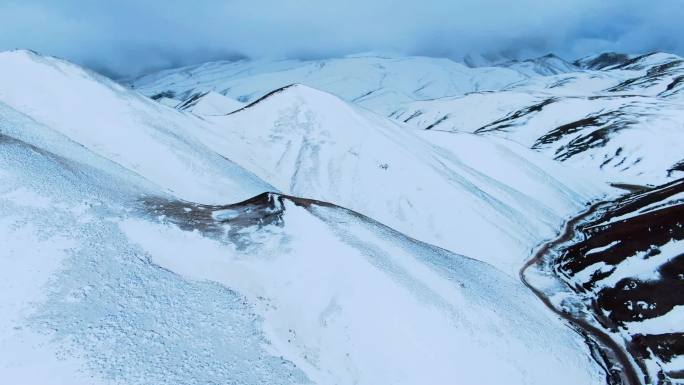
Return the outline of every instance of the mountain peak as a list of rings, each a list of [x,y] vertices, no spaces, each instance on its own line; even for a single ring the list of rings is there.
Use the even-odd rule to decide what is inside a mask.
[[[577,71],[578,69],[575,65],[552,53],[550,53],[545,55],[533,58],[526,59],[521,61],[517,60],[512,60],[501,65],[518,71],[528,76],[535,76],[539,75],[546,76]]]
[[[50,63],[59,63],[63,65],[69,65],[74,67],[83,68],[69,61],[50,55],[46,55],[34,50],[20,48],[22,49],[13,49],[0,52],[0,61],[11,61],[30,60],[35,63],[41,63],[45,64]]]
[[[624,63],[630,60],[630,55],[616,52],[604,52],[599,54],[587,56],[574,61],[573,64],[581,68],[588,69],[598,70],[617,65]]]
[[[16,49],[5,50],[7,51],[0,52],[0,54],[10,53],[19,54],[33,55],[38,56],[43,56],[43,55],[34,50],[30,49],[20,48],[14,48]]]
[[[342,104],[348,106],[346,102],[334,95],[317,89],[312,87],[297,83],[294,83],[278,88],[267,93],[261,97],[241,108],[230,113],[229,115],[245,110],[250,109],[258,105],[262,105],[266,102],[271,103],[279,103],[279,101],[299,101],[308,104],[333,103],[336,105]]]
[[[637,56],[619,65],[612,67],[616,69],[635,70],[642,70],[654,66],[666,64],[668,63],[679,62],[683,60],[683,58],[677,55],[658,51],[654,51],[643,55]]]
[[[61,58],[45,54],[29,49],[16,49],[0,52],[0,69],[7,72],[16,75],[11,78],[11,82],[20,82],[19,78],[26,77],[33,80],[37,77],[42,77],[44,86],[47,82],[72,77],[81,78],[85,77],[118,89],[123,88],[120,84],[109,78],[90,69]]]
[[[36,51],[27,49],[13,49],[0,52],[0,61],[4,62],[11,61],[31,59],[35,61],[35,60],[40,59],[44,60],[50,58],[41,54]]]

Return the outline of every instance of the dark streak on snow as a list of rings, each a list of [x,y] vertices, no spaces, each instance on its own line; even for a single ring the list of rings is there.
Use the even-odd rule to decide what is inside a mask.
[[[671,166],[667,171],[668,172],[667,176],[669,177],[672,176],[672,173],[677,172],[684,172],[684,159]]]
[[[450,115],[446,114],[436,121],[429,125],[430,126],[425,127],[425,130],[429,130],[435,127],[445,121],[450,117],[448,116]]]
[[[184,110],[190,108],[194,106],[198,103],[200,99],[209,93],[209,91],[206,92],[202,92],[194,94],[189,98],[183,102],[179,104],[179,105],[175,107],[180,110]]]
[[[284,86],[271,91],[259,98],[245,106],[237,110],[231,112],[225,115],[231,115],[236,113],[250,108],[258,104],[274,95],[284,91],[285,90],[292,87],[298,85],[296,84],[291,84]],[[241,102],[243,100],[237,99]]]
[[[477,129],[473,132],[477,134],[494,131],[501,131],[505,128],[511,126],[511,122],[515,120],[533,113],[542,111],[544,107],[557,101],[558,99],[554,97],[548,98],[538,103],[516,111],[501,119],[495,121]]]
[[[210,205],[170,199],[156,196],[146,196],[139,201],[141,211],[148,215],[173,224],[186,231],[192,231],[196,230],[207,236],[218,238],[226,237],[239,247],[243,245],[241,234],[242,230],[249,227],[259,228],[270,225],[283,226],[284,201],[288,200],[298,206],[308,207],[314,204],[319,206],[328,207],[335,206],[325,202],[289,196],[271,192],[265,192],[246,200],[235,204],[219,205]]]
[[[655,85],[665,78],[674,76],[682,71],[683,60],[674,60],[654,66],[648,69],[646,75],[625,80],[617,85],[607,89],[608,92],[619,92],[633,89],[638,87],[641,88],[647,88]],[[674,87],[676,83],[671,82],[668,89],[669,90]],[[630,66],[622,66],[618,68],[626,68]]]
[[[570,135],[578,135],[566,144],[556,149],[555,155],[554,159],[561,161],[566,160],[589,149],[605,146],[609,141],[611,136],[617,132],[628,128],[637,122],[629,115],[618,110],[589,116],[584,118],[558,127],[538,138],[532,147],[534,149],[539,149],[556,142]],[[602,166],[603,166],[614,159],[609,157]],[[616,152],[615,157],[621,155]]]

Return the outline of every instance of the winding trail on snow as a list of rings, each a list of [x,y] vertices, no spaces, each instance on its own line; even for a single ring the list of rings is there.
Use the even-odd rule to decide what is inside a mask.
[[[556,238],[544,244],[534,253],[533,257],[524,264],[519,273],[522,283],[532,291],[550,310],[568,322],[580,331],[585,337],[590,339],[599,346],[601,350],[606,350],[610,357],[604,355],[604,359],[611,363],[620,365],[623,369],[617,373],[607,372],[607,378],[610,385],[615,383],[609,379],[616,373],[620,380],[617,384],[628,385],[642,385],[641,377],[624,349],[602,330],[579,318],[575,318],[572,314],[557,309],[543,291],[538,289],[528,282],[525,273],[528,268],[546,259],[548,257],[553,258],[558,246],[573,239],[577,225],[589,218],[604,206],[610,203],[610,201],[601,201],[593,204],[585,211],[567,221],[561,234]],[[562,284],[567,285],[562,280]]]

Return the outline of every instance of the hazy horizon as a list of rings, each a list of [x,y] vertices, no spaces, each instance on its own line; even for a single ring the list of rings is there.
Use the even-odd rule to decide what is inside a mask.
[[[351,0],[342,4],[300,0],[284,2],[275,0],[249,1],[202,0],[194,3],[124,0],[113,3],[100,0],[85,3],[74,0],[56,2],[33,0],[8,0],[0,4],[0,19],[4,32],[0,37],[0,50],[24,48],[64,58],[114,77],[136,76],[149,71],[222,59],[253,58],[282,58],[315,59],[339,57],[362,52],[391,52],[398,55],[414,55],[460,59],[470,54],[516,59],[528,58],[553,53],[570,60],[596,53],[611,51],[637,54],[660,50],[684,55],[684,45],[678,38],[684,31],[679,21],[684,14],[684,2],[668,0],[646,6],[635,0],[611,0],[600,2],[581,0],[571,2],[528,0],[512,3],[501,0],[477,1],[472,0],[458,1],[432,0],[420,3],[388,0],[369,2]]]

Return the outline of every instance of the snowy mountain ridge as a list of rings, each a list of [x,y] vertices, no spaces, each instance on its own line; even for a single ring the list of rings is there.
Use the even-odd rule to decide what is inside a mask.
[[[540,75],[545,76],[555,75],[572,72],[576,72],[581,69],[574,64],[569,62],[553,54],[548,54],[537,58],[522,60],[515,60],[497,64],[500,66],[513,69],[521,73],[531,77]]]
[[[227,115],[173,109],[65,61],[21,51],[0,54],[0,233],[3,240],[0,306],[6,316],[0,322],[0,339],[7,348],[0,355],[2,377],[17,382],[64,384],[348,383],[373,384],[380,382],[447,383],[456,378],[466,383],[549,383],[563,369],[566,383],[600,384],[605,374],[590,357],[581,339],[553,316],[511,274],[529,250],[586,201],[613,191],[594,178],[574,177],[568,169],[510,141],[464,134],[436,139],[319,90],[295,85]],[[468,249],[477,255],[464,256],[423,242],[431,221],[449,247]],[[511,250],[493,248],[494,242],[473,242],[479,231],[509,242]],[[380,223],[389,221],[410,236]]]
[[[0,53],[0,238],[7,247],[0,253],[0,308],[0,340],[9,348],[0,354],[0,377],[31,383],[72,384],[204,384],[211,383],[334,384],[423,383],[446,384],[601,384],[612,378],[614,368],[570,324],[549,311],[519,279],[520,267],[548,240],[555,237],[564,222],[596,200],[615,198],[619,192],[606,182],[623,182],[622,188],[643,189],[644,184],[672,181],[681,170],[680,58],[658,53],[639,56],[599,55],[570,63],[551,55],[502,67],[469,67],[444,59],[365,54],[337,59],[215,62],[152,74],[124,86],[68,62],[26,51]],[[640,356],[643,362],[661,364],[675,380],[680,364],[669,351],[658,351],[656,358]],[[573,282],[588,283],[580,269],[567,271]],[[663,203],[676,214],[682,202],[671,198]],[[595,238],[601,247],[611,247],[607,240]],[[631,275],[618,270],[615,281]],[[668,248],[667,261],[679,259]]]
[[[501,258],[501,254],[525,256],[530,242],[535,243],[554,233],[554,224],[569,210],[581,208],[582,203],[604,192],[591,178],[576,178],[557,165],[513,143],[497,140],[485,140],[473,135],[444,135],[439,138],[406,128],[392,121],[349,104],[335,96],[301,85],[293,85],[279,90],[228,116],[206,117],[218,126],[233,160],[285,193],[333,202],[367,215],[411,236],[466,255],[475,255],[515,276],[515,258]],[[483,233],[497,233],[498,244],[473,244],[467,240]],[[451,226],[462,228],[459,235],[448,234]],[[535,218],[523,223],[520,217]],[[493,158],[505,161],[488,163]],[[407,183],[406,178],[410,174],[412,181]],[[385,187],[380,192],[377,183]]]
[[[504,137],[541,152],[550,157],[584,169],[591,168],[604,173],[608,181],[625,181],[641,184],[660,184],[680,175],[677,170],[683,155],[676,145],[682,140],[682,121],[684,106],[679,90],[684,76],[683,60],[675,55],[655,53],[615,62],[600,69],[534,78],[494,92],[481,92],[427,101],[414,102],[398,108],[389,116],[421,129],[468,132]]]
[[[250,102],[275,89],[294,83],[298,83],[332,93],[348,101],[379,111],[388,105],[435,98],[479,90],[497,89],[528,77],[518,72],[504,68],[470,68],[453,60],[421,57],[382,57],[361,55],[335,59],[305,61],[301,60],[285,60],[273,61],[255,60],[213,62],[155,73],[134,80],[129,84],[147,96],[170,95],[179,100],[186,100],[199,93],[214,91],[242,102]]]
[[[332,93],[347,101],[418,128],[436,131],[463,131],[506,138],[582,169],[593,169],[605,175],[607,181],[646,184],[663,183],[678,175],[678,166],[684,159],[676,145],[681,139],[681,121],[684,105],[679,92],[684,83],[684,60],[676,55],[658,52],[641,55],[629,55],[609,52],[582,58],[570,63],[552,54],[533,59],[500,63],[497,67],[468,67],[443,59],[363,55],[355,57],[317,61],[237,62],[215,62],[147,75],[132,82],[133,87],[149,96],[172,94],[182,99],[211,90],[233,97],[253,101],[273,90],[292,83],[300,83]]]
[[[634,192],[631,196],[605,201],[602,211],[567,228],[569,239],[558,238],[563,248],[556,250],[553,241],[540,247],[550,253],[541,265],[542,275],[536,278],[537,294],[557,314],[586,336],[594,356],[606,370],[608,384],[679,384],[682,378],[682,331],[677,322],[682,301],[676,296],[681,283],[681,199],[679,191],[684,170],[684,154],[679,146],[684,140],[684,103],[681,91],[684,84],[684,58],[661,52],[633,55],[610,52],[585,57],[570,63],[552,55],[529,60],[497,63],[487,76],[502,76],[501,69],[513,70],[523,77],[514,82],[489,78],[490,87],[448,91],[450,95],[410,95],[406,98],[388,97],[384,90],[393,86],[392,80],[383,84],[383,90],[376,93],[373,103],[344,96],[350,90],[324,89],[352,103],[393,119],[404,129],[412,128],[434,146],[430,150],[413,144],[420,154],[429,153],[462,158],[472,150],[476,161],[469,166],[496,180],[511,170],[491,173],[483,159],[495,158],[497,167],[510,163],[507,157],[481,149],[477,139],[490,144],[497,137],[530,148],[545,158],[566,164],[573,175],[592,178],[596,171],[598,178]],[[474,255],[510,272],[515,265],[506,266],[496,257],[516,249],[514,243],[487,255],[487,248],[464,249],[462,240],[453,238],[454,244],[432,237],[464,217],[444,210],[448,219],[425,235],[419,235],[377,212],[367,213],[402,231],[441,246]],[[235,127],[248,127],[259,133],[261,127],[278,127],[284,120],[257,123],[260,117],[243,114],[243,119],[216,117],[229,131],[233,119]],[[488,188],[480,190],[476,182],[465,191],[482,191],[492,195],[478,195],[500,209],[512,203]],[[481,75],[482,66],[492,66],[492,61],[474,56],[467,61],[475,78]],[[488,226],[465,220],[463,227],[473,229],[466,239],[480,239]],[[540,212],[517,212],[516,204],[511,205],[513,217],[525,218],[521,230],[530,226],[529,217],[540,218]],[[153,76],[158,89],[181,86]],[[468,204],[475,217],[489,211],[482,206]],[[425,78],[434,77],[434,68],[416,66]],[[364,211],[359,198],[343,204]],[[495,214],[491,223],[507,223],[506,215],[499,217]],[[509,223],[501,228],[505,233],[521,224]],[[370,83],[348,84],[350,89],[361,89]],[[292,141],[292,135],[276,136],[270,139]],[[339,125],[332,137],[347,130],[347,125]],[[505,185],[523,191],[516,182],[508,180]],[[282,72],[277,78],[300,79]],[[192,74],[206,80],[205,87],[212,84],[210,78]],[[325,197],[331,200],[344,202],[344,197]],[[325,95],[312,95],[310,99],[326,99]],[[309,191],[320,190],[320,186],[306,186]],[[545,164],[545,160],[531,160],[532,164]],[[389,169],[397,162],[382,162]],[[363,133],[364,142],[375,142]],[[535,243],[529,238],[518,245]],[[516,163],[517,172],[527,167]],[[675,192],[663,198],[663,191]],[[265,148],[273,142],[262,141]],[[262,135],[251,131],[247,136]],[[364,124],[350,123],[352,127]]]

